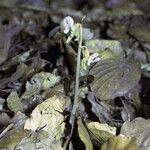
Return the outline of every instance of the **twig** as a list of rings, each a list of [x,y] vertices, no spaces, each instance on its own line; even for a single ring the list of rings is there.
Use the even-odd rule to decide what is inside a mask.
[[[0,138],[1,138],[15,125],[12,123],[11,124],[7,126],[7,128],[3,130],[4,131],[0,134]]]

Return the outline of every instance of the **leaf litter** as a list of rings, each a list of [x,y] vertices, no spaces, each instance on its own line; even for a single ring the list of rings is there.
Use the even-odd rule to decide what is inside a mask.
[[[150,149],[149,123],[150,114],[149,110],[150,84],[150,60],[149,15],[149,0],[141,1],[117,0],[97,1],[99,0],[88,1],[70,0],[63,1],[55,0],[34,0],[20,1],[2,0],[0,7],[0,111],[0,149],[5,150],[12,150],[16,149],[25,150],[30,149],[34,150],[38,149],[45,150],[74,150],[78,149],[95,150],[99,149],[106,150],[108,149],[113,150],[146,150]],[[79,58],[80,52],[81,50],[81,58]]]

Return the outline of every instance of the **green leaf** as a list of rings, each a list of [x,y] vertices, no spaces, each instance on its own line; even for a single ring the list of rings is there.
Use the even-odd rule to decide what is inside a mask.
[[[79,136],[83,143],[85,144],[86,150],[93,150],[93,146],[91,140],[87,131],[85,127],[82,122],[81,118],[79,118],[77,122],[78,124],[78,130]]]

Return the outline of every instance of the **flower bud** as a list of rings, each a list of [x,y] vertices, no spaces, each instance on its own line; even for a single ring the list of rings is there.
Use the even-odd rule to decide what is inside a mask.
[[[61,31],[62,32],[65,34],[69,33],[70,29],[74,26],[74,21],[72,17],[68,16],[66,17],[62,20],[62,21],[60,25]]]

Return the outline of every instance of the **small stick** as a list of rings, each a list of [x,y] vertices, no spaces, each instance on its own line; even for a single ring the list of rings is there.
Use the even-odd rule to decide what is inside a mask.
[[[0,139],[1,138],[15,125],[13,123],[9,124],[6,128],[7,129],[4,129],[0,135]]]

